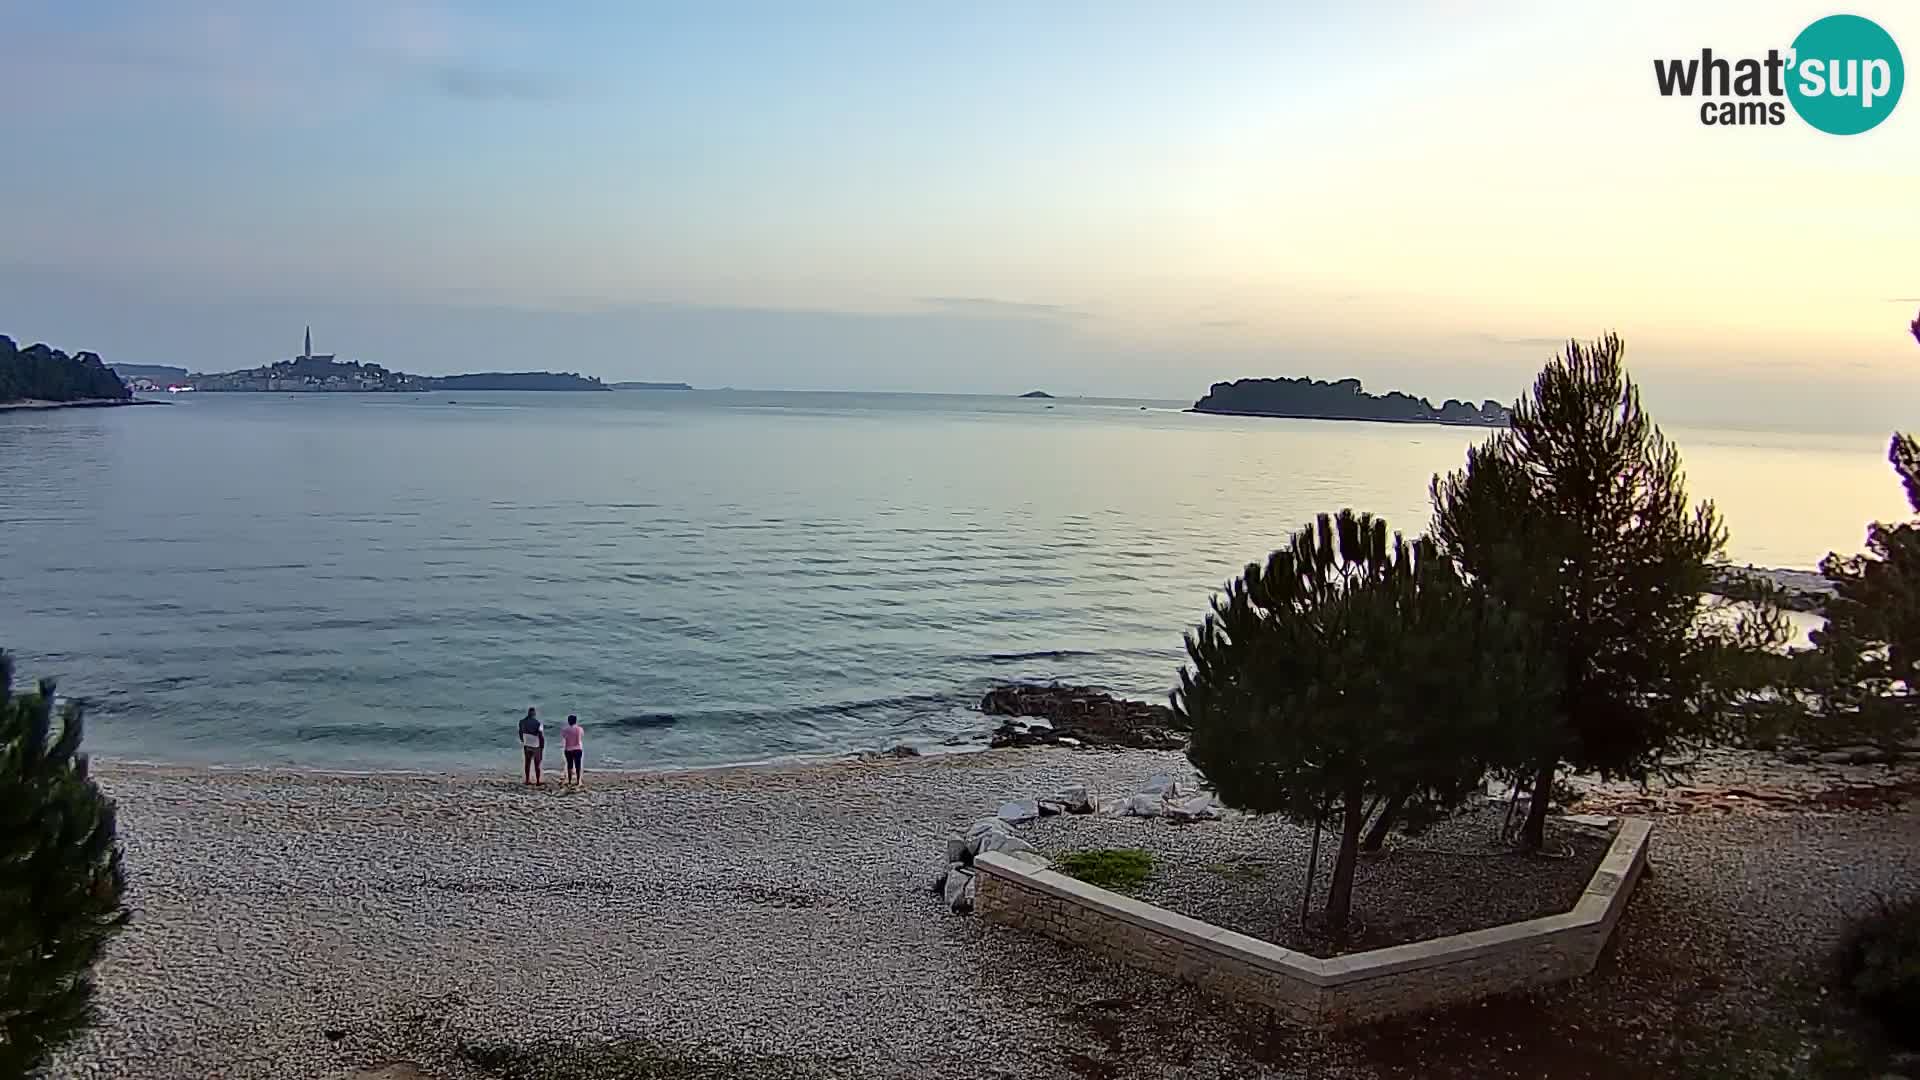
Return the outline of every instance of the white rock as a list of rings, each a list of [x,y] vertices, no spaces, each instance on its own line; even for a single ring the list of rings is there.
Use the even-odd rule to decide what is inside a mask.
[[[1202,793],[1175,800],[1170,799],[1165,802],[1165,814],[1171,818],[1187,821],[1212,820],[1219,818],[1220,812],[1214,803],[1211,795]]]
[[[1168,774],[1154,774],[1141,789],[1141,794],[1147,794],[1172,797],[1179,793],[1178,785],[1172,776]]]
[[[1007,834],[987,832],[980,837],[974,852],[975,856],[987,852],[999,852],[1009,854],[1034,851],[1034,846],[1023,838]]]
[[[1072,813],[1090,813],[1094,808],[1094,802],[1084,784],[1073,784],[1042,800],[1044,806],[1048,802],[1059,804],[1065,811]]]
[[[975,872],[970,869],[963,869],[950,870],[945,879],[943,898],[950,908],[958,912],[970,911],[975,888]]]
[[[1143,793],[1128,797],[1117,809],[1120,814],[1131,816],[1155,817],[1164,815],[1166,805],[1165,801],[1160,795]]]
[[[1038,801],[1033,799],[1025,799],[1006,802],[999,808],[997,816],[1001,820],[1010,824],[1020,824],[1036,820],[1040,815]]]
[[[968,841],[972,841],[983,832],[1010,833],[1010,828],[1006,822],[998,818],[983,818],[975,821],[968,829],[965,835]]]

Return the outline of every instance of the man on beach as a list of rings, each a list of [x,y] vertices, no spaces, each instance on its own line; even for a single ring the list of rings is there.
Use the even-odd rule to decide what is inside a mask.
[[[542,785],[542,761],[544,749],[544,732],[534,707],[529,707],[519,724],[519,736],[523,749],[523,783],[532,786]]]

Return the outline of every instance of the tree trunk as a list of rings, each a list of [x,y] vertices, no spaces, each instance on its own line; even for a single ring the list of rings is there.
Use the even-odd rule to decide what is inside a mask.
[[[1379,815],[1361,843],[1361,851],[1374,852],[1381,850],[1386,838],[1408,798],[1407,794],[1399,793],[1388,799]]]
[[[1326,908],[1326,925],[1336,937],[1344,938],[1347,931],[1351,906],[1352,888],[1359,843],[1365,820],[1365,810],[1362,791],[1356,789],[1348,792],[1344,807],[1341,837]]]
[[[1307,870],[1305,888],[1302,895],[1300,923],[1303,931],[1307,925],[1309,909],[1317,867],[1322,824],[1325,814],[1325,808],[1323,804],[1320,814],[1315,818],[1309,863]]]
[[[1551,761],[1541,766],[1535,777],[1529,812],[1522,833],[1522,846],[1524,850],[1538,852],[1544,847],[1544,830],[1557,762]]]

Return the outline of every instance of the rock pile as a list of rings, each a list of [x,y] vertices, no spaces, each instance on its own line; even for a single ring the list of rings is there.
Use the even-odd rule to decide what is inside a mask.
[[[1148,781],[1141,791],[1128,797],[1116,806],[1116,811],[1127,816],[1160,817],[1187,822],[1219,819],[1220,811],[1211,795],[1182,787],[1168,774],[1157,774]]]
[[[947,869],[934,881],[932,891],[957,913],[971,912],[976,889],[973,859],[984,852],[995,852],[1044,866],[1049,864],[1030,842],[1015,833],[1016,828],[1039,819],[1063,814],[1086,815],[1101,811],[1124,816],[1159,817],[1185,822],[1219,819],[1220,811],[1209,794],[1185,789],[1167,774],[1157,774],[1138,792],[1104,804],[1082,784],[1071,784],[1052,794],[1004,802],[993,817],[976,820],[964,832],[947,836],[944,854]]]
[[[1008,719],[993,733],[989,745],[994,748],[1041,745],[1090,746],[1117,746],[1145,749],[1182,749],[1186,743],[1184,729],[1170,707],[1122,699],[1092,688],[1054,685],[1013,684],[994,688],[984,695],[979,708],[988,715],[1045,720],[1045,725],[1019,723],[1017,719]]]
[[[955,912],[966,913],[972,909],[976,886],[973,859],[983,852],[996,852],[1044,865],[1048,863],[1031,844],[1012,831],[1016,826],[1061,813],[1085,814],[1094,812],[1099,806],[1084,784],[1072,784],[1055,793],[1034,798],[1009,801],[1001,805],[995,816],[976,820],[964,833],[948,835],[945,844],[946,869],[934,883],[933,891]]]

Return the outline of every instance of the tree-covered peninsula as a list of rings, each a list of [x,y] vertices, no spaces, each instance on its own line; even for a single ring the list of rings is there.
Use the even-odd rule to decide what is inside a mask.
[[[1382,396],[1366,393],[1360,380],[1351,378],[1330,382],[1303,377],[1246,379],[1214,384],[1207,395],[1195,403],[1192,411],[1205,413],[1302,418],[1433,423],[1504,427],[1510,420],[1510,410],[1489,399],[1477,407],[1468,402],[1450,399],[1437,409],[1427,400],[1394,390]]]
[[[36,344],[20,350],[9,336],[0,335],[0,404],[39,402],[62,404],[89,403],[113,403],[132,400],[131,393],[118,376],[105,366],[97,354],[83,351],[70,355],[44,344]]]

